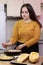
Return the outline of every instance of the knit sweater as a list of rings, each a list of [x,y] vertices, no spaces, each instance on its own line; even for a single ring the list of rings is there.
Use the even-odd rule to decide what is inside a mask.
[[[22,20],[17,21],[15,24],[14,24],[12,36],[11,35],[10,42],[11,40],[12,44],[15,44],[17,41],[22,43],[26,44],[27,47],[29,47],[33,45],[38,42],[40,38],[41,30],[39,24],[35,21],[31,21],[27,23]]]

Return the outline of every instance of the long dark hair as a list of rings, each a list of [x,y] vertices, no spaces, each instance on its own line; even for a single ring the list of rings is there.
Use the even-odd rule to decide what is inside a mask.
[[[42,27],[41,23],[37,20],[37,17],[33,8],[30,4],[26,3],[28,4],[23,4],[21,8],[20,13],[21,19],[22,17],[22,8],[25,7],[26,7],[29,13],[31,20],[35,21],[40,25],[40,29]]]

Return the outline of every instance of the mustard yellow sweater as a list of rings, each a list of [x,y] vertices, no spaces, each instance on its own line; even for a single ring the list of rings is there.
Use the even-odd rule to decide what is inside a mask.
[[[20,20],[16,22],[13,28],[13,31],[10,41],[13,43],[11,44],[15,44],[16,41],[18,41],[26,44],[27,47],[29,47],[36,43],[38,40],[39,42],[41,31],[40,27],[36,21],[32,21],[28,23],[26,23],[22,20]]]

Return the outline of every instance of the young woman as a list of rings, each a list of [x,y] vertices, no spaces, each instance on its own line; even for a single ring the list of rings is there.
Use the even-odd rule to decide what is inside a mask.
[[[33,51],[38,52],[39,52],[38,47],[38,42],[40,38],[41,30],[42,25],[41,24],[37,19],[37,18],[32,6],[29,4],[23,4],[20,11],[20,15],[22,19],[16,22],[13,29],[12,37],[11,37],[9,42],[5,43],[2,44],[3,47],[11,46],[12,45],[16,45],[15,49],[20,50],[21,48],[22,52],[24,52],[29,53]]]

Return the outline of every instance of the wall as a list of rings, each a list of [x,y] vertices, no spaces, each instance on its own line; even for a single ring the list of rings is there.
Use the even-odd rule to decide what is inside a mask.
[[[6,25],[7,23],[7,28],[6,32],[7,36],[7,42],[10,38],[12,33],[12,29],[14,24],[16,21],[17,20],[7,20]]]
[[[43,5],[41,8],[41,14],[38,18],[38,19],[42,25],[41,34],[41,38],[39,39],[43,40]]]

